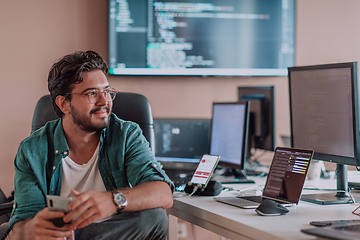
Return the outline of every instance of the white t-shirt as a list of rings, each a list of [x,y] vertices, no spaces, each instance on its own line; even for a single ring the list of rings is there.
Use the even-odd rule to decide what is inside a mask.
[[[76,163],[71,159],[68,156],[62,159],[62,185],[61,189],[60,196],[67,197],[71,196],[70,190],[74,189],[81,192],[93,190],[105,193],[106,189],[99,171],[98,164],[98,157],[99,155],[100,141],[92,157],[86,164],[80,165]]]

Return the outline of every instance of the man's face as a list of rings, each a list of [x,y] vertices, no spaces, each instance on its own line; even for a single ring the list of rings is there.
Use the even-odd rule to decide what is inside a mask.
[[[96,98],[97,100],[93,103],[90,102],[87,94],[90,92],[93,93],[94,90],[103,91],[110,88],[108,81],[104,73],[100,70],[96,70],[92,71],[83,73],[83,81],[75,86],[72,92],[72,99],[70,105],[71,116],[74,124],[78,126],[82,130],[88,132],[93,132],[100,131],[104,128],[109,125],[109,116],[111,112],[113,102],[105,100],[103,93],[99,94],[102,96],[100,98]]]

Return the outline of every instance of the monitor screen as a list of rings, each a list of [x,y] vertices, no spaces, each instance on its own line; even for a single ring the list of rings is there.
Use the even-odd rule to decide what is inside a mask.
[[[211,127],[210,150],[210,154],[220,155],[219,165],[229,167],[236,169],[244,169],[244,161],[248,128],[248,121],[249,115],[248,104],[247,100],[242,102],[222,103],[213,103],[213,107]]]
[[[334,162],[349,165],[359,165],[360,156],[359,144],[359,97],[357,63],[353,62],[350,63],[342,63],[310,66],[296,67],[289,68],[289,76],[291,131],[291,143],[293,147],[300,148],[310,149],[314,150],[314,159]]]
[[[295,53],[295,0],[149,0],[109,0],[109,24],[108,28],[109,36],[109,73],[115,75],[192,75],[211,76],[220,75],[243,76],[287,76],[287,67],[294,65]]]
[[[262,149],[272,151],[275,149],[275,136],[274,103],[274,86],[252,86],[250,87],[238,87],[238,96],[239,100],[246,100],[250,102],[250,112],[249,133],[248,152],[250,152],[250,148]]]
[[[314,159],[327,161],[337,163],[336,175],[337,183],[337,193],[305,194],[300,199],[318,204],[343,204],[352,203],[354,199],[348,193],[347,165],[359,166],[360,161],[359,102],[359,96],[358,73],[357,62],[350,62],[346,63],[340,63],[306,66],[292,67],[288,69],[289,73],[290,115],[291,143],[292,147],[310,149],[314,150]]]
[[[209,131],[210,119],[196,119],[174,118],[154,118],[155,144],[155,155],[157,160],[161,162],[164,166],[169,168],[174,167],[175,169],[175,163],[198,163],[203,154],[208,154]],[[189,166],[194,167],[196,166],[190,164]],[[187,165],[183,165],[185,169]]]

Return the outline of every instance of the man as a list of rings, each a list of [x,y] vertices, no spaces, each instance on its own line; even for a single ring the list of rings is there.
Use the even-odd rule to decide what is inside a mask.
[[[20,144],[15,160],[15,201],[13,213],[9,223],[12,228],[9,239],[75,239],[98,239],[166,239],[168,224],[164,209],[171,207],[173,202],[172,194],[173,184],[156,161],[149,146],[137,124],[119,119],[111,111],[116,91],[111,88],[106,77],[108,67],[100,55],[93,51],[77,52],[65,56],[53,65],[49,73],[48,84],[53,106],[60,119],[48,123],[42,128],[32,134]],[[50,211],[46,206],[46,195],[70,196],[74,199],[68,206],[69,213]],[[62,227],[55,227],[51,219],[62,218],[66,224]]]

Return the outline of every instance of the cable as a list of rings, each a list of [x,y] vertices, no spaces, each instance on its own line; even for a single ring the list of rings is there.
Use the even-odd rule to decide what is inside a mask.
[[[352,194],[349,192],[348,192],[353,204],[356,204],[356,201]]]
[[[236,189],[235,189],[231,187],[227,187],[223,186],[223,191],[227,190],[228,191],[241,191]]]
[[[189,194],[189,196],[191,196],[198,190],[201,185],[202,184],[197,184],[196,187],[195,185],[193,190],[192,193]]]

